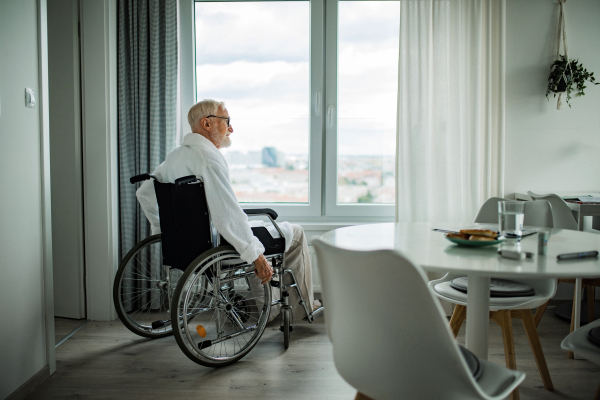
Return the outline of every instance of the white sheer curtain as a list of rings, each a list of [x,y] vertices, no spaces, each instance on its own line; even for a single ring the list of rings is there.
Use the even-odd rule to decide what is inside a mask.
[[[401,4],[396,174],[396,221],[471,221],[483,201],[491,196],[503,196],[504,130],[504,32],[505,0],[404,0]]]

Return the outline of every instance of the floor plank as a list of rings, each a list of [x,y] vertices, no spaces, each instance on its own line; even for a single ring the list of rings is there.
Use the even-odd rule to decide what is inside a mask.
[[[57,349],[57,372],[36,390],[28,399],[157,399],[161,398],[186,399],[206,398],[211,399],[307,399],[352,400],[356,392],[336,372],[332,357],[332,347],[326,335],[324,321],[320,319],[312,325],[304,322],[296,324],[289,350],[284,351],[280,332],[276,321],[269,325],[260,341],[248,356],[234,365],[219,369],[211,369],[200,366],[187,359],[179,349],[173,337],[154,340],[140,338],[127,330],[119,321],[105,322],[90,322]],[[554,392],[545,391],[522,325],[518,320],[513,321],[517,367],[528,375],[520,388],[521,399],[592,399],[600,380],[600,368],[585,360],[569,360],[559,344],[569,330],[569,324],[555,317],[548,309],[538,328],[538,332],[555,388]],[[505,365],[501,331],[496,324],[490,323],[490,361]],[[464,344],[464,325],[459,332],[458,342]]]
[[[55,343],[57,343],[74,330],[82,324],[87,321],[80,319],[74,319],[58,317],[54,317],[55,327]]]

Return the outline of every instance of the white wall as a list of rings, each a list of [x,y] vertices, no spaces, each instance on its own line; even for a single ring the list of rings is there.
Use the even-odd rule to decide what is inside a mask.
[[[0,320],[4,322],[0,332],[0,398],[4,399],[48,365],[45,324],[45,282],[43,266],[44,261],[42,155],[42,144],[40,108],[25,108],[24,87],[32,88],[39,97],[41,89],[38,50],[38,2],[34,0],[0,1],[0,171],[0,225]]]
[[[565,105],[562,111],[556,111],[556,99],[546,100],[545,95],[549,68],[555,57],[559,5],[557,1],[545,0],[507,0],[506,102],[506,157],[505,180],[506,195],[529,190],[543,192],[600,191],[600,86],[588,85],[585,96],[571,99],[572,109]],[[575,0],[566,2],[565,8],[569,54],[570,58],[578,58],[588,70],[595,73],[596,78],[600,80],[600,0]]]
[[[524,193],[529,190],[542,193],[551,192],[600,191],[600,86],[588,85],[585,96],[572,99],[570,109],[563,98],[563,111],[556,110],[557,99],[546,100],[545,94],[550,64],[555,60],[559,5],[556,0],[507,0],[506,101],[506,145],[505,194]],[[576,58],[600,80],[600,0],[576,0],[567,2],[565,6],[569,57]],[[573,295],[573,284],[560,284],[555,299],[570,299]]]

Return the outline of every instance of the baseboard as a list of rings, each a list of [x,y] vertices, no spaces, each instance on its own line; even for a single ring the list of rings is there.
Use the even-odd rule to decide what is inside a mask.
[[[8,400],[22,400],[26,399],[29,395],[47,379],[50,377],[50,373],[49,366],[47,365],[43,368],[37,373],[20,387],[5,399]]]

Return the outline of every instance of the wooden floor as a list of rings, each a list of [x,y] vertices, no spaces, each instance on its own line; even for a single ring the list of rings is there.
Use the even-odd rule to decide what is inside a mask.
[[[86,322],[85,320],[72,319],[66,318],[55,318],[55,343],[58,343],[64,338],[80,326]]]
[[[353,399],[355,392],[337,373],[332,360],[331,347],[325,332],[325,326],[322,319],[313,324],[297,323],[288,352],[283,350],[282,338],[276,322],[268,327],[261,340],[248,356],[236,364],[220,369],[211,369],[200,366],[187,359],[179,349],[173,337],[154,340],[140,338],[129,332],[119,321],[107,322],[90,322],[64,343],[57,348],[57,372],[33,393],[29,399],[216,399]],[[520,387],[521,399],[592,399],[600,379],[600,368],[585,360],[568,360],[559,343],[568,332],[569,324],[555,317],[550,309],[544,317],[538,329],[555,388],[554,393],[544,390],[520,321],[513,320],[518,368],[528,375]],[[500,330],[493,322],[490,326],[490,360],[504,364],[504,358]],[[63,332],[73,325],[73,321],[56,318],[57,332]],[[464,343],[464,326],[457,340]]]

